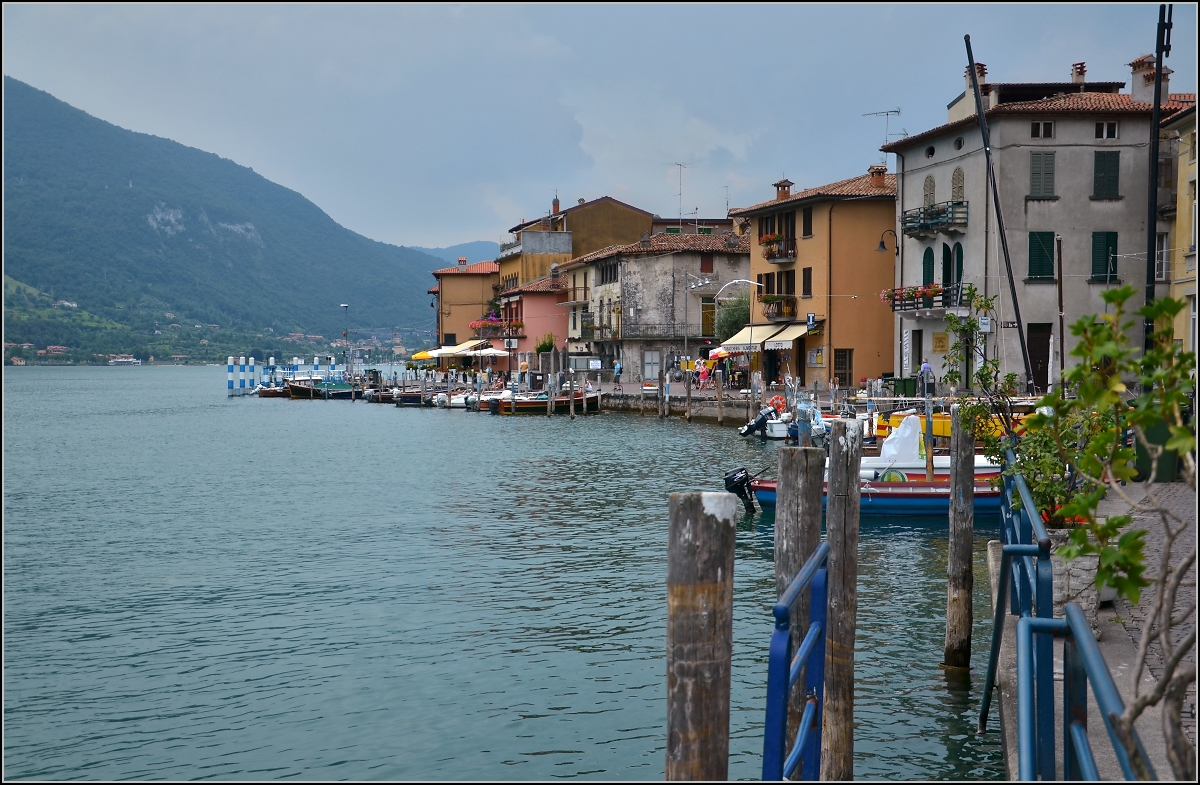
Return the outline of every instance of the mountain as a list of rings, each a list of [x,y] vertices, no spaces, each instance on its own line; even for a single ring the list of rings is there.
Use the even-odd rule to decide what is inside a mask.
[[[104,332],[110,344],[125,329],[131,341],[171,349],[167,327],[284,335],[296,332],[334,337],[347,327],[376,324],[429,330],[433,323],[426,290],[434,283],[428,272],[444,265],[444,260],[417,250],[374,241],[342,227],[306,198],[227,159],[159,137],[129,131],[100,120],[20,81],[4,76],[4,240],[6,341],[85,346],[91,329]],[[76,305],[50,315],[47,305],[61,299]]]
[[[487,241],[474,241],[443,248],[428,248],[414,247],[419,251],[436,257],[452,264],[456,264],[459,257],[466,257],[469,264],[484,261],[494,260],[499,253],[500,247],[498,243]]]

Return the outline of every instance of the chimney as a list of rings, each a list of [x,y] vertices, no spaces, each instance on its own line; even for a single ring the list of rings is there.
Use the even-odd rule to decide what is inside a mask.
[[[583,198],[579,198],[576,203],[581,206],[587,201]]]
[[[1072,64],[1071,81],[1076,84],[1084,84],[1086,81],[1086,63],[1081,61]]]
[[[1131,95],[1133,102],[1149,104],[1153,102],[1153,88],[1155,57],[1148,53],[1127,64],[1131,69]]]
[[[982,63],[976,63],[975,65],[979,83],[981,87],[986,83],[987,71],[986,65]],[[973,96],[973,88],[969,65],[964,71],[965,77],[965,91],[968,96]]]
[[[1152,104],[1154,93],[1155,69],[1152,67],[1145,71],[1142,77],[1144,84],[1144,90],[1146,97],[1142,102]],[[1164,65],[1162,71],[1160,101],[1164,106],[1169,100],[1169,87],[1170,75],[1174,72]]]
[[[649,232],[643,232],[641,236],[640,243],[641,248],[647,248],[651,247],[651,241]]]
[[[776,189],[776,200],[788,198],[791,196],[791,187],[795,184],[785,178],[773,184]]]
[[[556,194],[552,202],[552,214],[558,214],[560,211],[560,203],[559,199]]]
[[[556,281],[559,279],[560,273],[558,266],[558,264],[552,264],[550,267],[550,274],[551,280]]]
[[[460,256],[457,261],[459,267],[465,267],[467,264],[467,258]]]
[[[868,173],[870,176],[871,187],[880,189],[885,188],[885,177],[887,170],[886,165],[873,165],[868,168]]]

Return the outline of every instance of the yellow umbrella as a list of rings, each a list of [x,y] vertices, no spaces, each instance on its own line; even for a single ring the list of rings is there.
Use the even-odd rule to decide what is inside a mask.
[[[430,360],[435,358],[427,351],[421,351],[413,355],[411,359],[415,361],[424,360]]]

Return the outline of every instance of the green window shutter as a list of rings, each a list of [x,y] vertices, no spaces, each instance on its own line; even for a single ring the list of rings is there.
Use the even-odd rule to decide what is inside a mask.
[[[1096,151],[1095,156],[1094,181],[1094,196],[1101,198],[1114,198],[1119,196],[1119,151]]]
[[[1041,196],[1042,186],[1042,153],[1034,151],[1030,153],[1030,185],[1029,196],[1034,197]]]
[[[1054,263],[1053,256],[1054,232],[1029,232],[1029,269],[1028,278],[1050,278],[1054,276]]]
[[[1108,280],[1116,275],[1116,258],[1117,232],[1093,232],[1092,237],[1092,279]]]
[[[948,244],[942,243],[942,284],[949,287],[953,282],[952,251]]]
[[[1042,155],[1042,191],[1041,196],[1049,197],[1055,194],[1055,152],[1044,152]]]
[[[934,282],[934,252],[932,248],[927,248],[924,253],[923,258],[923,286]]]

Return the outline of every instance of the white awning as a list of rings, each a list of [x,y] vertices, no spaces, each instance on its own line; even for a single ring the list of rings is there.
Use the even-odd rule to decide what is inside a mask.
[[[781,331],[787,325],[770,324],[768,325],[748,325],[721,345],[721,348],[730,353],[760,353],[762,343]]]
[[[487,339],[481,339],[478,338],[460,343],[452,347],[442,347],[437,350],[431,351],[430,354],[439,357],[466,355],[469,351],[482,344],[488,343]]]
[[[807,334],[808,330],[806,323],[793,323],[788,325],[780,332],[770,338],[765,344],[765,350],[790,350],[795,340]]]

